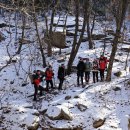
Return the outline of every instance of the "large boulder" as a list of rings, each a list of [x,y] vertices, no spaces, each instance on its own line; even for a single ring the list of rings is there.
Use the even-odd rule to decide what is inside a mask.
[[[46,115],[52,120],[59,120],[61,117],[61,109],[58,107],[54,106],[50,106],[47,110]]]
[[[46,114],[51,120],[72,120],[72,115],[68,109],[69,108],[63,107],[61,108],[57,106],[50,106],[47,111]]]
[[[64,107],[61,109],[61,119],[70,120],[74,119],[72,118],[72,114],[70,112],[68,108]]]
[[[29,130],[38,130],[39,124],[39,117],[35,116],[34,121],[33,122],[28,124],[26,122],[27,128]]]

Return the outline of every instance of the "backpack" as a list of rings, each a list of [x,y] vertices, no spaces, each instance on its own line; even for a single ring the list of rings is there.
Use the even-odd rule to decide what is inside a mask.
[[[34,84],[34,78],[35,74],[30,73],[29,76],[31,83]]]

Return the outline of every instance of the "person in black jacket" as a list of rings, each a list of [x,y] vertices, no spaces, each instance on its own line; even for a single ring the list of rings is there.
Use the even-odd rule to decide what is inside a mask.
[[[80,60],[77,66],[77,85],[79,85],[79,78],[81,78],[81,82],[83,86],[83,79],[85,68],[85,62],[84,64],[83,59],[80,59]]]
[[[62,86],[64,81],[65,75],[65,67],[63,63],[60,67],[59,65],[58,74],[58,78],[60,82],[59,85],[58,89],[61,90],[62,90]]]

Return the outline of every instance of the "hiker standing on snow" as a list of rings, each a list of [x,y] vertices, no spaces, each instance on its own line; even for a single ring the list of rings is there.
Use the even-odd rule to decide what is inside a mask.
[[[101,56],[99,59],[99,67],[100,73],[101,81],[104,81],[104,72],[107,65],[107,61],[105,57],[102,55]]]
[[[60,67],[59,65],[58,74],[58,78],[60,82],[59,85],[58,89],[61,90],[62,90],[62,86],[64,81],[65,75],[65,67],[63,63]]]
[[[53,71],[51,66],[49,66],[46,70],[45,74],[46,80],[46,88],[48,92],[49,88],[49,84],[50,84],[52,89],[53,89],[53,83],[52,79],[54,75]]]
[[[90,63],[89,58],[87,58],[85,64],[85,79],[86,83],[89,83],[90,75],[91,70],[92,66],[91,61]]]
[[[94,84],[96,82],[98,82],[98,73],[99,67],[97,59],[94,59],[93,63],[92,64],[92,68],[93,76],[93,80]]]
[[[82,58],[81,58],[77,66],[77,85],[79,85],[79,78],[81,78],[81,82],[83,86],[83,78],[85,69],[85,65]]]
[[[42,82],[44,75],[41,75],[41,74],[40,70],[37,70],[33,76],[33,82],[35,91],[34,94],[34,99],[32,100],[36,101],[37,99],[38,90],[40,90],[40,96],[42,96],[42,93],[44,89],[40,84],[40,82]]]

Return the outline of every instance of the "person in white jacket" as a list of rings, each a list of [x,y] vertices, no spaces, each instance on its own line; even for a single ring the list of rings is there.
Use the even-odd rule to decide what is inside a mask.
[[[96,82],[98,82],[98,77],[99,65],[97,59],[94,59],[93,63],[92,64],[92,68],[93,76],[93,80],[94,84]]]

